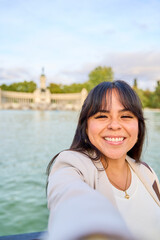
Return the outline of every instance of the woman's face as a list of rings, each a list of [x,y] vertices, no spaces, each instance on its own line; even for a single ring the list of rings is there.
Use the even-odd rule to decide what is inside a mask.
[[[125,109],[123,105],[119,102],[119,97],[114,89],[112,92],[112,102],[110,109],[106,109],[102,111],[97,113],[89,118],[87,122],[87,131],[88,137],[90,141],[99,151],[105,155],[107,160],[125,160],[126,155],[129,150],[134,146],[137,141],[138,137],[138,120],[136,116],[131,112]]]

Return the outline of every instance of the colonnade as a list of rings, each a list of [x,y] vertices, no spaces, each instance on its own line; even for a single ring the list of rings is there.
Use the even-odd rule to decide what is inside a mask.
[[[43,93],[40,89],[36,89],[35,92],[31,93],[18,92],[8,91],[4,91],[0,89],[0,108],[2,109],[9,108],[13,108],[19,106],[20,110],[25,104],[25,107],[32,108],[34,107],[35,110],[36,106],[39,108],[42,106],[43,108],[64,109],[80,109],[87,95],[87,90],[85,89],[81,89],[83,90],[79,93],[71,93],[51,94],[48,89],[44,92]],[[17,106],[15,105],[18,104]]]

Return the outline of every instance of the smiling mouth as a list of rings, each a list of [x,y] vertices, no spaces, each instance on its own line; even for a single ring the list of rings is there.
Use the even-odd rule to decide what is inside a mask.
[[[105,137],[104,139],[110,142],[118,142],[116,143],[121,142],[126,138],[122,137]]]

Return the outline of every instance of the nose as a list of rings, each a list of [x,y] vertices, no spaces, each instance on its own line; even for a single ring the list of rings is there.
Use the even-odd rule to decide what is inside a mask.
[[[121,129],[121,126],[118,120],[112,119],[111,119],[108,125],[108,129],[117,130]]]

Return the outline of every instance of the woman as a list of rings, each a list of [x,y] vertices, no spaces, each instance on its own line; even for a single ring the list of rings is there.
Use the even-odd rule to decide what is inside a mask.
[[[159,239],[160,235],[160,189],[158,179],[153,170],[145,163],[141,162],[141,156],[145,134],[145,124],[141,104],[139,98],[129,85],[123,81],[116,81],[114,82],[105,82],[101,83],[91,90],[82,107],[75,135],[70,149],[55,156],[48,166],[49,173],[48,186],[48,204],[50,211],[49,225],[48,227],[49,235],[48,239],[62,240],[83,239],[87,239],[87,236],[93,236],[92,239],[131,239],[152,240]],[[99,237],[95,237],[98,233]],[[54,163],[51,169],[53,161]]]

